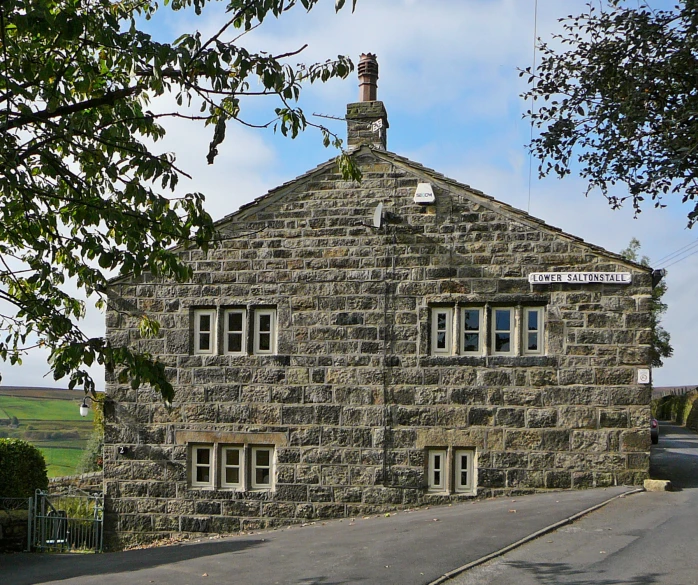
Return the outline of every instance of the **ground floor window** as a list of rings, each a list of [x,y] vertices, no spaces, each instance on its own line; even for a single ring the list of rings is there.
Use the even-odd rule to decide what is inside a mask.
[[[470,448],[446,447],[436,447],[427,449],[427,491],[438,493],[476,493],[475,468],[475,450]]]
[[[192,444],[189,451],[190,471],[190,483],[192,488],[215,489],[224,489],[245,491],[250,490],[272,490],[274,486],[274,468],[275,450],[273,446],[214,444]]]

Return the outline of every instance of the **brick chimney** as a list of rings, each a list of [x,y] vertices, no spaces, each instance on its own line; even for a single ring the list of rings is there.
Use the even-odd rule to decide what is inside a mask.
[[[348,148],[355,148],[367,144],[382,150],[386,150],[387,144],[387,130],[389,126],[386,112],[383,102],[377,100],[378,63],[374,54],[361,54],[358,66],[359,90],[359,102],[347,104]]]

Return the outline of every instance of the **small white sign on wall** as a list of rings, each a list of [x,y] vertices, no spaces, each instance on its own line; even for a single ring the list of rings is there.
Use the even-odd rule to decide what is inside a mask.
[[[529,283],[538,285],[547,284],[621,284],[626,285],[632,283],[632,277],[631,273],[625,272],[549,272],[547,273],[533,273],[529,274],[528,279]]]
[[[640,384],[649,384],[650,382],[650,370],[648,369],[638,369],[637,372],[637,383]]]

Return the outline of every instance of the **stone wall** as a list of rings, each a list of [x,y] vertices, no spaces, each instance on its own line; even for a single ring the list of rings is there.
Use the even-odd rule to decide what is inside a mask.
[[[650,270],[626,262],[479,193],[393,155],[363,148],[355,157],[363,172],[362,184],[344,181],[329,164],[269,194],[218,225],[222,240],[207,253],[194,249],[181,252],[196,272],[192,284],[158,284],[149,277],[113,284],[114,307],[106,314],[109,340],[154,354],[167,365],[177,393],[170,409],[148,388],[136,390],[110,379],[107,391],[113,401],[106,413],[104,468],[107,499],[107,533],[120,543],[182,532],[230,532],[322,518],[373,513],[395,507],[447,502],[473,496],[432,494],[424,488],[427,447],[467,447],[476,450],[478,496],[511,495],[545,489],[578,488],[641,483],[649,470],[649,387],[636,385],[636,368],[648,365]],[[433,356],[430,348],[432,306],[545,306],[545,354],[537,356]],[[257,433],[284,438],[276,443],[275,489],[265,492],[192,489],[188,476],[187,433]],[[278,355],[193,355],[192,311],[198,307],[275,306],[278,318]],[[527,274],[537,271],[632,271],[632,285],[528,285]],[[411,199],[420,181],[431,181],[438,201],[435,206],[416,206]],[[156,339],[140,339],[137,316],[145,311],[163,325]],[[379,201],[391,212],[387,226],[376,230],[370,220]]]
[[[49,484],[48,491],[52,494],[63,494],[72,493],[78,490],[91,493],[96,492],[101,492],[103,489],[103,472],[93,472],[72,476],[65,476],[49,478]]]

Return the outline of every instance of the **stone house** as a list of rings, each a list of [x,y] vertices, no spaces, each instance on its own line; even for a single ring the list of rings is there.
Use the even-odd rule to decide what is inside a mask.
[[[386,150],[387,114],[376,94],[377,64],[370,54],[359,65],[362,101],[347,105],[348,144],[363,175],[362,182],[343,181],[334,159],[277,188],[216,223],[220,241],[206,253],[193,248],[180,251],[196,272],[193,283],[176,284],[145,277],[114,281],[111,293],[116,307],[107,312],[107,334],[113,344],[129,344],[154,355],[167,364],[176,389],[175,402],[167,408],[153,391],[108,381],[104,462],[108,535],[122,543],[178,533],[230,532],[331,517],[363,515],[400,507],[447,503],[475,497],[642,483],[649,470],[649,367],[651,270],[566,233],[463,184]],[[136,318],[128,313],[145,311],[162,323],[157,338],[140,339]]]

